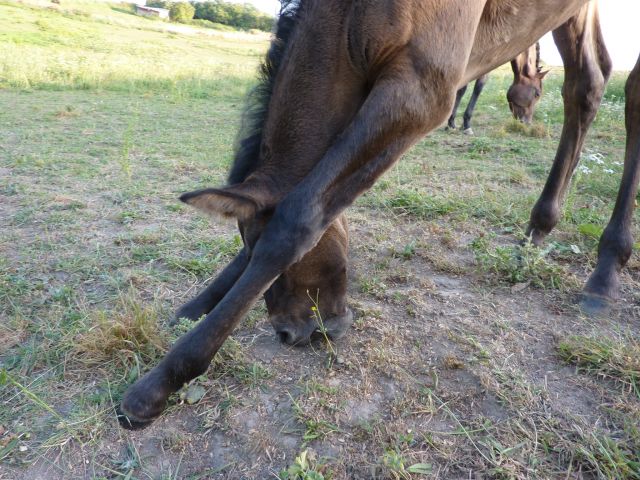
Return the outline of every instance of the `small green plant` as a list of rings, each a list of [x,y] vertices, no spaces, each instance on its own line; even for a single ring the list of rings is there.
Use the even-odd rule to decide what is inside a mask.
[[[379,277],[375,276],[362,276],[359,281],[360,290],[364,293],[379,298],[383,298],[386,291],[387,287]]]
[[[329,352],[329,364],[331,365],[333,361],[337,356],[337,352],[335,349],[333,344],[328,336],[327,330],[324,324],[319,308],[318,301],[319,291],[316,292],[316,298],[314,299],[307,289],[307,295],[310,299],[312,303],[311,311],[313,317],[315,321],[318,326],[318,331],[322,336]]]
[[[308,450],[303,450],[295,459],[293,465],[280,472],[279,477],[282,480],[330,480],[330,475],[325,476],[322,472],[323,470],[322,466],[313,461],[313,455],[310,455]]]
[[[298,421],[304,425],[305,429],[303,436],[303,440],[305,443],[318,439],[322,439],[331,434],[340,431],[339,427],[336,425],[323,419],[314,417],[307,413],[300,401],[296,401],[291,395],[289,395],[294,413]]]
[[[406,465],[407,461],[398,450],[387,450],[381,458],[381,463],[383,467],[392,478],[400,480],[411,479],[413,474],[416,475],[427,475],[431,474],[432,470],[431,464],[423,463],[417,463],[407,466]]]
[[[404,246],[401,251],[395,251],[394,254],[396,256],[402,258],[406,260],[410,260],[415,255],[416,251],[416,240],[412,240]]]
[[[541,288],[548,288],[562,290],[577,283],[573,277],[565,272],[559,265],[552,263],[549,259],[549,255],[557,246],[552,243],[544,249],[536,247],[528,242],[521,245],[491,247],[491,241],[494,235],[485,235],[476,238],[471,244],[477,263],[482,271],[496,275],[502,280],[512,284],[529,284]]]
[[[469,148],[468,153],[471,158],[481,158],[485,155],[493,151],[495,147],[494,143],[491,139],[484,137],[476,137],[472,139]]]
[[[272,377],[273,375],[270,370],[258,363],[252,362],[253,363],[236,365],[232,369],[232,375],[243,383],[251,388],[255,388],[261,386],[262,382]]]

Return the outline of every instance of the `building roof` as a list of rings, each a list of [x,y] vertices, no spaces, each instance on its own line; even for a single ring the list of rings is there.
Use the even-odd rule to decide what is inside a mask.
[[[147,11],[151,11],[159,13],[169,13],[169,10],[167,9],[154,7],[150,7],[141,5],[136,5],[136,8],[142,10]]]

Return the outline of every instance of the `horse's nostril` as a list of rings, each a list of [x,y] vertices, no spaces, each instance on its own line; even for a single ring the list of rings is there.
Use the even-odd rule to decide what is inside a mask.
[[[290,343],[292,339],[292,335],[288,332],[284,330],[281,330],[276,332],[276,334],[281,343],[285,343],[288,344]]]

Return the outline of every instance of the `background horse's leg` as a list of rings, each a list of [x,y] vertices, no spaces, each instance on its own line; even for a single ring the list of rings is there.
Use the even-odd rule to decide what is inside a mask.
[[[464,133],[469,135],[473,135],[473,131],[471,127],[471,119],[476,105],[479,97],[488,79],[488,73],[476,79],[472,94],[466,109],[463,118],[463,129]]]
[[[609,300],[615,299],[618,293],[619,273],[629,259],[632,252],[633,240],[631,233],[631,225],[640,172],[640,56],[636,65],[628,78],[625,89],[626,105],[625,114],[627,138],[624,169],[620,187],[611,219],[600,240],[598,252],[598,262],[586,285],[582,303],[583,307],[588,311],[594,313],[606,308]]]
[[[526,233],[535,245],[540,245],[546,236],[558,222],[560,215],[560,204],[569,185],[571,177],[577,165],[587,131],[594,118],[600,103],[611,69],[611,62],[602,38],[597,11],[597,5],[590,1],[573,17],[553,32],[554,39],[563,59],[565,70],[565,81],[563,87],[564,111],[564,124],[558,149],[548,178],[541,195],[533,208]]]
[[[124,427],[139,428],[148,424],[165,409],[168,397],[185,383],[206,371],[213,357],[234,328],[255,302],[288,267],[301,259],[316,243],[334,219],[396,161],[403,152],[430,130],[437,127],[446,119],[454,100],[454,92],[426,91],[423,85],[429,85],[412,68],[412,62],[402,57],[395,66],[389,66],[385,79],[376,83],[354,120],[314,168],[279,204],[256,244],[247,267],[230,290],[208,315],[189,332],[180,338],[160,363],[128,389],[122,401],[120,421]],[[454,70],[447,84],[456,83],[463,69],[461,65],[459,70]]]
[[[181,318],[186,318],[193,321],[198,320],[201,316],[209,313],[224,296],[238,279],[248,264],[249,258],[244,247],[227,267],[203,290],[194,298],[180,307],[177,311],[174,318],[173,323],[177,322]]]
[[[456,130],[455,119],[458,108],[462,98],[467,90],[468,84],[462,87],[457,91],[456,96],[455,102],[450,116],[448,122],[447,129],[451,129]]]

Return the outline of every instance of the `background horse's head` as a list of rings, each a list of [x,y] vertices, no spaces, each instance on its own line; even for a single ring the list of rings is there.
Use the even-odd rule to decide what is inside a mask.
[[[527,50],[523,52],[513,59],[511,63],[514,75],[514,81],[507,93],[507,98],[510,110],[516,119],[528,124],[532,121],[536,106],[542,94],[542,81],[549,71],[542,71],[540,64],[540,48],[538,42]]]

